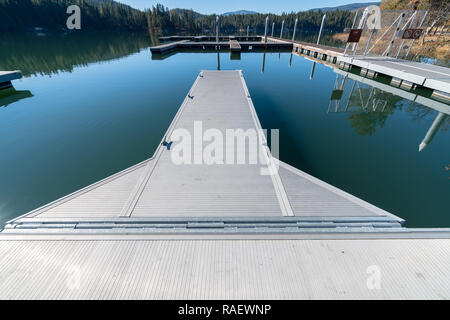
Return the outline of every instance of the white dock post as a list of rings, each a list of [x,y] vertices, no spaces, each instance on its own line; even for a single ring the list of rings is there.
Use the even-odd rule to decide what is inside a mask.
[[[249,37],[249,26],[247,26],[247,37]]]
[[[419,25],[418,26],[419,30],[421,28],[428,14],[428,11],[425,11],[424,15]],[[405,56],[405,58],[407,58],[410,52],[410,51],[414,44],[415,40],[416,39],[413,39],[409,47]],[[424,35],[425,34],[421,35],[424,36]]]
[[[356,19],[359,11],[357,10],[355,13],[354,19],[352,25],[351,29],[354,29],[356,23]],[[344,52],[344,56],[346,54],[348,47],[349,44],[347,42],[346,45]]]
[[[282,24],[280,35],[280,39],[282,39],[283,32],[284,26],[285,21],[283,19]]]
[[[399,19],[396,29],[394,33],[391,41],[386,51],[385,50],[385,55],[388,56],[389,56],[391,50],[394,42],[397,37],[400,30],[400,28],[402,21],[405,16],[405,12],[402,12],[402,13]]]
[[[294,26],[294,28],[292,40],[293,41],[295,40],[295,36],[298,22],[298,18],[296,18]]]
[[[267,42],[267,36],[268,26],[269,18],[268,16],[266,18],[265,25],[264,40],[265,45]]]
[[[318,37],[317,42],[316,44],[318,45],[320,41],[323,29],[324,23],[326,18],[326,14],[324,14],[322,20],[320,29]]]
[[[353,82],[352,88],[350,92],[349,97],[346,104],[344,111],[345,112],[349,111],[348,110],[349,105],[351,97],[353,94],[356,83],[355,79]]]
[[[219,16],[217,16],[216,19],[216,43],[220,42],[219,41]]]
[[[272,28],[271,37],[274,37],[274,32],[275,22],[272,23]]]

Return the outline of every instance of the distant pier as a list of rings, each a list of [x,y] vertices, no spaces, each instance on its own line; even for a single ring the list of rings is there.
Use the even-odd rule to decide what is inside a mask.
[[[161,38],[167,41],[176,41],[174,42],[166,43],[156,46],[150,48],[151,52],[155,54],[166,54],[174,51],[193,50],[212,50],[236,52],[245,51],[262,51],[267,50],[271,51],[275,50],[280,51],[292,51],[293,46],[292,43],[284,41],[273,41],[263,42],[261,37],[241,37],[237,36],[219,37],[219,42],[216,42],[216,37],[208,37],[204,36],[198,37],[185,37],[171,36],[173,37]]]

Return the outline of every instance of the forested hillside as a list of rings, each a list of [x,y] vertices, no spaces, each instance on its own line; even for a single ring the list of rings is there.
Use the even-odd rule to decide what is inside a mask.
[[[298,28],[302,30],[314,31],[319,29],[323,13],[320,11],[303,11],[296,13],[285,13],[281,15],[267,14],[255,14],[235,15],[221,16],[220,27],[222,31],[227,31],[231,32],[246,28],[248,26],[260,32],[264,29],[266,16],[269,16],[271,24],[275,20],[277,30],[279,29],[283,20],[285,20],[285,29],[293,28],[295,19],[299,18]],[[162,5],[157,5],[147,12],[148,25],[152,30],[159,31],[166,31],[183,30],[195,32],[201,32],[207,30],[214,30],[216,15],[201,15],[193,11],[180,9],[170,10]],[[353,14],[349,11],[342,11],[336,10],[327,12],[326,28],[339,31],[351,25]]]
[[[54,30],[61,30],[66,29],[66,21],[69,15],[66,13],[67,7],[73,4],[78,5],[81,9],[81,24],[82,30],[104,30],[108,29],[127,30],[144,30],[149,29],[154,32],[173,32],[182,31],[194,33],[203,33],[214,29],[216,15],[205,15],[186,9],[169,9],[159,4],[144,12],[111,0],[0,0],[0,31],[10,31],[25,30],[38,27]],[[299,18],[298,27],[304,30],[315,30],[319,29],[323,12],[318,11],[307,11],[278,15],[269,14],[270,22],[275,21],[279,30],[281,21],[285,20],[286,30],[293,27],[295,19]],[[261,32],[264,28],[265,19],[268,14],[248,14],[244,15],[230,15],[221,17],[221,31],[233,32],[246,28],[248,24],[252,29]],[[327,19],[326,28],[339,31],[351,24],[352,13],[348,11],[336,11],[327,12]]]
[[[117,29],[124,30],[143,30],[147,28],[147,25],[144,12],[134,9],[129,6],[108,0],[0,0],[0,31],[8,31],[25,30],[30,28],[39,27],[50,29],[66,29],[66,21],[69,16],[66,12],[68,6],[73,5],[77,5],[81,8],[82,25],[82,29],[91,30]]]

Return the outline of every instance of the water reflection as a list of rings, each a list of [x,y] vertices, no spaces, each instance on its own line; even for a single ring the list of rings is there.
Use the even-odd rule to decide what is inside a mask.
[[[262,64],[261,73],[264,74],[265,68],[266,52],[263,53]]]
[[[221,71],[219,70],[221,70],[220,63],[220,55],[218,51],[217,53],[217,70]]]
[[[0,107],[6,107],[17,101],[28,98],[33,97],[33,95],[30,91],[26,90],[17,91],[14,87],[11,87],[6,89],[0,90]]]
[[[395,109],[407,106],[406,111],[413,115],[413,119],[422,119],[437,111],[438,113],[431,125],[423,140],[420,144],[418,150],[422,151],[425,147],[429,145],[436,134],[442,128],[450,125],[450,106],[441,102],[410,92],[370,79],[348,72],[338,69],[333,69],[336,74],[336,78],[329,102],[327,113],[349,113],[348,119],[351,125],[358,134],[364,136],[374,134],[377,127],[383,127],[389,115],[393,115]],[[350,90],[346,90],[345,84],[348,78],[353,80]],[[313,73],[315,61],[313,64],[312,75]]]
[[[419,151],[421,151],[429,144],[430,144],[433,138],[436,134],[439,129],[445,122],[448,117],[449,116],[443,113],[441,111],[436,117],[428,131],[424,139],[420,144],[419,147]]]
[[[77,66],[85,66],[90,63],[115,59],[129,55],[138,52],[142,49],[150,46],[150,39],[147,33],[73,33],[69,34],[49,34],[42,37],[37,37],[31,34],[5,34],[0,37],[0,70],[16,70],[19,66],[24,76],[41,74],[49,75],[64,71],[72,72],[73,68]]]
[[[313,62],[310,74],[310,80],[312,80],[314,76],[315,66],[316,66],[316,62]]]

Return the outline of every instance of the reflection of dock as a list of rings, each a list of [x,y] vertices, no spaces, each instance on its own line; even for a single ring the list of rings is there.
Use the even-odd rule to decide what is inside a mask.
[[[124,298],[201,299],[352,298],[450,298],[450,280],[447,276],[450,264],[450,231],[445,229],[408,229],[401,226],[401,219],[282,162],[273,175],[261,175],[264,164],[245,164],[195,163],[198,150],[193,152],[195,162],[188,164],[175,164],[171,158],[177,147],[177,140],[170,149],[163,143],[156,150],[152,158],[11,221],[0,235],[0,298],[63,298],[67,299]],[[217,130],[215,135],[228,129],[256,130],[262,129],[241,71],[203,71],[197,78],[170,126],[162,142],[169,141],[176,129],[187,130],[196,139],[194,121],[201,120],[203,130]],[[269,163],[279,163],[272,155],[262,134],[256,143]],[[382,285],[367,281],[373,272],[382,272]],[[414,290],[397,284],[410,283]]]
[[[403,98],[408,100],[413,101],[440,112],[450,115],[450,105],[440,102],[430,98],[425,97],[413,92],[407,91],[401,89],[378,81],[368,78],[363,77],[343,70],[333,68],[333,71],[338,74],[361,83],[363,83],[370,86]]]
[[[21,91],[18,91],[11,87],[0,91],[0,107],[5,107],[13,103],[23,99],[32,97],[33,96],[30,91],[25,90]]]
[[[426,146],[430,144],[433,138],[438,131],[440,127],[444,122],[447,118],[449,116],[443,113],[441,111],[436,117],[429,129],[425,137],[419,146],[419,151],[422,151]]]
[[[337,76],[334,89],[331,96],[328,111],[328,113],[349,112],[349,103],[355,89],[355,85],[358,83],[358,90],[360,90],[359,83],[365,84],[371,87],[370,94],[365,102],[361,94],[360,93],[362,111],[363,110],[374,112],[388,112],[392,106],[387,107],[388,101],[377,99],[375,90],[379,90],[381,92],[386,92],[417,103],[439,112],[429,129],[424,139],[420,144],[419,151],[422,151],[426,146],[430,144],[433,138],[450,114],[450,105],[428,98],[386,84],[345,71],[338,69],[333,69],[337,74]],[[346,104],[344,110],[340,110],[340,101],[343,96],[345,81],[348,78],[354,80],[354,82]],[[342,77],[341,87],[337,90],[338,78],[340,74]],[[335,101],[336,107],[335,105],[334,111],[331,107],[332,101]],[[369,109],[369,104],[373,108]]]

